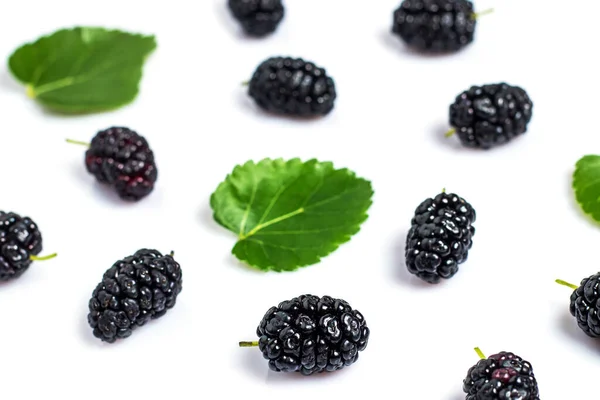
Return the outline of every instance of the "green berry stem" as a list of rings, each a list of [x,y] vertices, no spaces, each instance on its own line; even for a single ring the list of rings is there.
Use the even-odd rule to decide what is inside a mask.
[[[245,81],[240,84],[243,86],[249,86],[250,82],[251,81]]]
[[[257,341],[242,341],[240,342],[239,343],[239,347],[257,347],[259,346],[259,342]]]
[[[80,145],[83,146],[90,147],[90,143],[85,142],[81,141],[78,141],[70,139],[66,139],[66,142],[72,144]]]
[[[55,253],[45,256],[37,257],[39,256],[32,255],[30,256],[30,260],[35,261],[44,261],[49,260],[53,258],[57,257],[57,253]]]
[[[452,136],[456,133],[456,130],[457,129],[453,128],[449,130],[445,133],[445,137],[448,138]]]
[[[494,8],[491,8],[472,14],[472,19],[476,19],[475,20],[482,16],[484,16],[490,14],[494,12]]]
[[[474,349],[477,354],[481,359],[485,359],[487,358],[484,354],[480,349],[479,347],[475,347]]]
[[[579,287],[579,286],[572,284],[563,280],[557,279],[554,281],[559,284],[570,288],[574,290],[578,289]]]

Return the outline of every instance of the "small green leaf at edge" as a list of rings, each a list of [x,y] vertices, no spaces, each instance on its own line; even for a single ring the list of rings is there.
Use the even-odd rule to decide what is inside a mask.
[[[99,27],[78,27],[61,29],[25,44],[16,49],[9,58],[8,67],[14,77],[26,86],[26,93],[28,97],[36,100],[51,111],[67,114],[82,114],[108,111],[120,108],[133,102],[139,93],[139,84],[141,80],[143,66],[147,58],[158,46],[154,35],[143,35],[115,29],[107,29]],[[86,90],[85,86],[81,81],[94,84],[93,74],[85,75],[85,71],[77,71],[77,68],[94,56],[94,46],[98,47],[98,43],[103,43],[96,37],[104,34],[104,39],[112,35],[119,38],[122,44],[124,38],[137,41],[137,47],[129,48],[127,53],[115,45],[113,50],[109,47],[108,53],[112,50],[131,55],[122,57],[123,71],[110,71],[115,66],[118,62],[106,68],[107,62],[99,66],[109,70],[105,75],[116,75],[113,87],[114,91],[113,98],[108,100],[105,95],[107,84],[99,85],[100,90]],[[57,83],[65,83],[70,79],[76,82],[59,85],[56,89],[46,90],[39,96],[35,80],[42,74],[67,58],[74,55],[64,51],[65,47],[70,49],[75,47],[68,44],[80,45],[77,50],[88,50],[88,53],[82,52],[74,57],[71,64],[66,63],[69,70],[63,77],[57,77],[42,85],[47,88]],[[63,104],[51,99],[46,99],[44,95],[48,93],[56,95],[53,91],[59,91],[63,89],[71,89],[75,85],[84,86],[75,94],[88,93],[88,98],[97,97],[86,105],[84,101],[79,104]],[[47,46],[57,40],[58,48],[51,49]],[[38,59],[35,66],[27,66],[27,60],[28,56],[30,62]],[[62,95],[65,100],[73,96],[67,92]],[[64,39],[79,39],[79,42],[68,42]],[[62,58],[55,56],[62,53]],[[84,78],[77,82],[76,78]],[[102,96],[106,97],[98,101]]]
[[[577,161],[573,177],[572,185],[575,193],[575,197],[583,212],[594,220],[595,222],[600,223],[600,156],[596,155],[586,155]]]
[[[371,205],[374,192],[369,181],[356,177],[355,173],[344,168],[335,170],[331,162],[320,162],[314,159],[303,162],[298,158],[288,160],[267,158],[257,163],[250,161],[236,167],[217,188],[211,196],[210,201],[214,220],[222,226],[238,235],[238,241],[232,249],[232,254],[245,264],[263,271],[288,272],[319,263],[322,258],[332,253],[342,244],[349,241],[353,235],[359,232],[361,224],[368,218],[367,212]],[[347,194],[357,192],[354,198],[360,200],[355,214],[347,217],[354,220],[352,224],[340,227],[324,227],[321,233],[317,228],[315,235],[330,231],[335,235],[335,240],[331,240],[327,243],[320,242],[320,249],[309,249],[308,254],[298,258],[297,262],[287,259],[276,261],[264,254],[268,262],[253,256],[240,246],[249,244],[252,236],[264,236],[272,226],[282,226],[311,213],[298,212],[298,207],[293,207],[295,211],[282,215],[272,217],[257,230],[256,226],[252,229],[247,228],[245,236],[239,232],[244,230],[240,216],[248,210],[252,211],[248,204],[238,202],[243,195],[231,184],[232,180],[249,171],[255,171],[264,166],[285,167],[288,172],[294,167],[303,169],[313,167],[316,176],[317,170],[324,172],[321,186],[313,186],[314,192],[310,193],[304,192],[306,204],[304,208],[319,207],[336,199],[319,200],[318,204],[309,204],[315,198],[327,189],[323,183],[328,179],[335,184],[334,177],[346,178],[352,191],[343,191],[331,197],[344,198]],[[291,180],[278,188],[277,193],[273,192],[268,206],[260,211],[254,210],[253,218],[258,211],[265,219],[277,206],[279,200],[303,177],[308,175],[300,173],[287,177]],[[264,189],[264,184],[274,183],[277,179],[272,176],[257,182],[253,187]],[[295,242],[303,232],[300,231],[292,236]],[[300,246],[289,250],[308,252]],[[292,201],[298,200],[298,196],[292,196]],[[229,206],[229,213],[222,211]],[[346,204],[354,199],[348,197]],[[341,211],[337,207],[333,213]],[[265,245],[260,246],[265,252]],[[238,215],[237,221],[233,212]],[[268,246],[276,246],[269,242]],[[339,228],[343,231],[335,232]]]

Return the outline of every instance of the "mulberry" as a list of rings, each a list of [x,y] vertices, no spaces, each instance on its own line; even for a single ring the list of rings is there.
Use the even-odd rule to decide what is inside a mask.
[[[415,50],[436,53],[459,51],[473,42],[477,22],[472,2],[465,0],[404,0],[394,13],[393,20],[392,32],[400,37],[407,45]]]
[[[281,0],[229,0],[228,5],[231,12],[234,17],[241,25],[246,34],[257,37],[262,37],[274,32],[284,17],[284,7]]]
[[[448,279],[454,276],[458,271],[459,265],[467,260],[468,252],[472,246],[472,239],[475,233],[474,223],[476,218],[476,213],[472,206],[462,198],[455,194],[442,193],[433,198],[426,199],[418,206],[411,222],[411,228],[407,236],[405,255],[407,270],[430,284],[438,284],[442,278]]]
[[[44,257],[36,257],[42,250],[42,236],[35,222],[30,217],[22,217],[16,213],[0,211],[0,281],[7,281],[19,278],[22,274],[28,270],[33,260],[43,260],[52,258],[57,255],[55,254]]]
[[[134,329],[145,324],[152,319],[156,319],[164,315],[167,311],[175,306],[177,298],[182,289],[182,272],[179,264],[173,259],[172,255],[163,255],[155,250],[141,249],[133,255],[118,261],[104,273],[102,281],[96,287],[89,302],[88,322],[93,330],[93,335],[105,342],[112,343],[117,340],[129,337]]]
[[[574,285],[561,280],[555,281],[558,283],[573,289],[570,299],[570,312],[572,316],[576,318],[578,325],[585,334],[593,338],[600,338],[600,272],[599,272],[582,280],[580,286]]]
[[[146,139],[128,128],[122,127],[111,127],[111,128],[98,132],[90,144],[71,140],[67,142],[90,146],[85,155],[85,164],[88,172],[92,174],[100,183],[112,185],[121,199],[129,201],[138,201],[150,194],[153,190],[157,179],[158,173],[153,152],[150,148]]]
[[[532,369],[532,365],[515,354],[508,352],[501,352],[487,358],[483,357],[478,363],[470,368],[463,383],[463,389],[466,394],[466,400],[539,400],[539,391],[537,382]],[[480,354],[480,350],[476,349]]]
[[[525,133],[532,116],[533,103],[524,89],[504,83],[499,83],[472,87],[459,95],[450,107],[449,114],[450,124],[453,128],[448,135],[456,133],[464,146],[474,148],[489,149],[508,142],[515,137]]]
[[[300,117],[311,117],[325,115],[332,111],[337,94],[333,79],[327,75],[326,70],[317,66],[313,63],[299,58],[281,57],[272,57],[263,62],[258,66],[249,83],[248,94],[263,110],[276,114]]]
[[[268,363],[271,370],[278,372],[298,372],[305,375],[339,370],[356,362],[360,352],[367,347],[370,331],[362,314],[350,306],[346,301],[326,296],[320,297],[307,294],[282,302],[277,306],[269,309],[257,328],[258,342],[241,342],[239,346],[258,346]]]

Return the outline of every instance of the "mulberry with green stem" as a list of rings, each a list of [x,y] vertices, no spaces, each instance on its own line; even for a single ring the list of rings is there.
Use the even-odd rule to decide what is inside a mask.
[[[67,139],[67,142],[88,147],[85,156],[85,164],[87,171],[95,177],[98,182],[112,186],[121,199],[134,202],[143,199],[153,191],[158,177],[158,171],[155,159],[154,153],[150,147],[147,140],[136,132],[126,127],[111,127],[97,133],[90,143]]]
[[[411,226],[406,240],[405,257],[407,270],[427,283],[438,284],[444,279],[450,279],[459,271],[459,265],[467,260],[469,251],[472,246],[472,240],[476,230],[473,224],[476,219],[476,213],[472,205],[460,196],[444,191],[435,197],[424,200],[417,208],[411,222]]]
[[[56,257],[56,253],[41,257],[37,256],[41,253],[43,243],[41,233],[36,223],[29,217],[20,215],[16,213],[0,211],[0,282],[4,282],[16,279],[22,276],[29,268],[33,261],[43,261]]]
[[[104,273],[101,281],[94,290],[88,304],[89,309],[88,320],[94,336],[104,342],[111,343],[130,337],[135,329],[163,316],[175,306],[178,296],[182,290],[182,271],[180,265],[173,259],[173,253],[165,255],[156,250],[150,249],[140,249],[134,254],[117,261]]]
[[[272,307],[266,312],[257,329],[258,342],[239,342],[240,347],[258,347],[268,362],[269,368],[276,372],[298,372],[304,375],[337,371],[353,364],[359,359],[359,353],[367,347],[370,331],[363,315],[357,310],[352,308],[346,301],[328,296],[319,297],[307,294],[282,302],[276,307]]]
[[[446,137],[456,134],[463,146],[470,148],[489,149],[502,145],[525,133],[532,118],[533,104],[527,92],[520,87],[501,82],[503,83],[488,84],[480,86],[474,86],[458,95],[449,110],[449,118],[452,129],[447,132]]]
[[[463,382],[463,390],[466,394],[466,400],[540,400],[538,385],[531,363],[510,352],[503,351],[486,358],[479,348],[474,348],[481,359],[467,371],[467,375]]]
[[[570,299],[570,313],[575,318],[580,329],[588,336],[594,338],[600,338],[600,271],[582,280],[580,286],[557,279],[557,283],[573,289]]]
[[[421,52],[430,53],[452,53],[463,49],[474,41],[478,17],[493,12],[492,8],[476,13],[472,2],[467,0],[404,0],[393,14],[392,33],[397,35],[408,47]]]

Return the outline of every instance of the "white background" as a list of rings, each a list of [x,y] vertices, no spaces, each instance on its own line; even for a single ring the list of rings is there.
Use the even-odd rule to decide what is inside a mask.
[[[38,223],[44,236],[44,253],[59,252],[57,260],[35,263],[20,280],[0,285],[0,397],[13,400],[61,397],[83,399],[242,398],[246,399],[330,397],[356,399],[371,392],[376,397],[464,400],[461,388],[467,369],[477,361],[474,345],[488,354],[503,350],[514,351],[532,362],[544,400],[595,397],[600,366],[599,342],[586,338],[568,312],[570,290],[552,283],[558,277],[575,282],[597,271],[600,229],[579,213],[569,185],[574,164],[583,154],[600,152],[598,117],[599,64],[596,58],[598,5],[590,0],[553,1],[476,1],[477,10],[495,6],[497,12],[479,20],[475,42],[462,53],[443,57],[423,56],[406,50],[389,32],[392,13],[400,1],[287,0],[287,14],[276,35],[260,40],[245,39],[221,0],[149,2],[5,1],[0,10],[0,58],[4,60],[20,45],[65,26],[96,25],[157,34],[158,48],[146,65],[140,97],[131,105],[111,113],[72,117],[50,115],[32,101],[3,65],[0,71],[0,209],[29,215]],[[260,273],[239,264],[230,253],[236,237],[212,221],[208,197],[235,165],[251,159],[296,157],[329,160],[372,181],[376,192],[370,214],[360,233],[319,264],[294,273]],[[343,297],[364,314],[372,331],[370,343],[356,364],[340,372],[312,377],[272,373],[257,349],[238,349],[237,341],[255,338],[255,328],[269,306],[303,293]],[[143,246],[174,252],[184,271],[184,288],[174,309],[117,344],[107,345],[94,338],[86,321],[88,298],[107,267]],[[444,187],[465,197],[477,210],[476,234],[469,259],[453,279],[432,287],[408,275],[403,264],[404,241],[414,209],[424,198],[436,195]],[[305,57],[325,67],[336,81],[339,95],[333,114],[313,122],[292,121],[259,112],[240,86],[264,58],[279,54]],[[457,138],[444,140],[449,103],[468,86],[499,81],[522,85],[534,100],[534,117],[525,136],[501,148],[486,152],[462,149]],[[160,177],[154,193],[139,204],[124,204],[84,171],[83,148],[66,144],[64,138],[88,140],[99,130],[115,125],[129,126],[148,138],[156,154]]]

